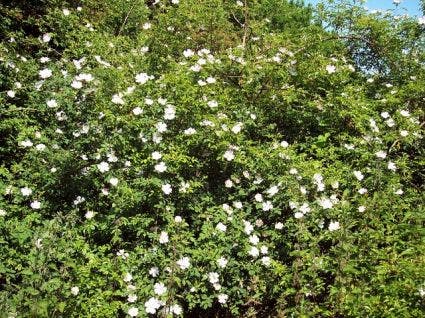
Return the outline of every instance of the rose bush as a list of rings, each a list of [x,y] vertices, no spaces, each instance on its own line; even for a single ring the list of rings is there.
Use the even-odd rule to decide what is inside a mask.
[[[295,1],[252,0],[244,1],[52,1],[36,6],[23,4],[1,5],[3,42],[0,46],[1,69],[0,178],[0,308],[7,317],[172,317],[422,317],[424,310],[425,279],[423,186],[424,182],[423,135],[425,83],[423,18],[395,17],[390,13],[370,13],[357,4],[330,1],[313,9]]]

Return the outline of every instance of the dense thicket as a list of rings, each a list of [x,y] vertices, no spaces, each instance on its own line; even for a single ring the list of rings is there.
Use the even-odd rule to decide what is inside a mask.
[[[423,133],[425,93],[424,48],[425,18],[366,12],[359,1],[328,1],[314,9],[298,1],[272,0],[149,0],[78,0],[11,1],[0,5],[0,312],[6,317],[171,317],[425,317],[424,148]]]

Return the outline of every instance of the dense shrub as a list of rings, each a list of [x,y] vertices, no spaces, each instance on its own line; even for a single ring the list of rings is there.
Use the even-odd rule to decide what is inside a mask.
[[[368,12],[360,6],[341,1],[313,9],[298,1],[249,0],[239,1],[68,1],[48,1],[38,3],[0,5],[3,41],[0,47],[0,117],[0,310],[7,317],[123,317],[128,316],[241,317],[423,317],[425,286],[423,112],[425,89],[424,54],[424,19]]]

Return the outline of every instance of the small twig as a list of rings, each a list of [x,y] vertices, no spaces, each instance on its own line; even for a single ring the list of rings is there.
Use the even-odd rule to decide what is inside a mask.
[[[233,12],[231,14],[235,21],[242,27],[244,27],[243,23],[240,22],[238,18],[237,18]]]
[[[0,113],[0,114],[5,113],[16,111],[40,111],[40,109],[30,108],[17,107],[17,108],[10,109],[6,110],[2,110]]]
[[[135,7],[137,3],[137,0],[136,0],[133,5],[128,12],[121,26],[120,27],[119,31],[117,35],[118,36],[120,35],[132,11]]]
[[[248,31],[248,22],[249,24],[248,15],[248,11],[247,2],[248,1],[244,0],[244,22],[243,26],[244,28],[244,32],[242,44],[243,48],[245,49],[247,39]]]

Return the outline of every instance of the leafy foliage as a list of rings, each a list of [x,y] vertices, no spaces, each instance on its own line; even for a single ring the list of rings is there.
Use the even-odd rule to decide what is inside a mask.
[[[9,317],[170,317],[422,317],[424,312],[425,277],[424,204],[423,107],[425,91],[423,19],[371,13],[351,1],[330,1],[315,8],[298,1],[251,0],[239,1],[84,1],[80,3],[48,0],[38,3],[0,5],[1,21],[0,68],[0,137],[0,310]]]

